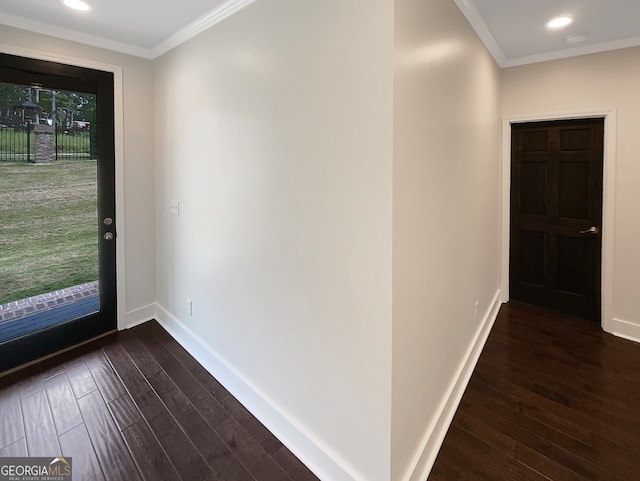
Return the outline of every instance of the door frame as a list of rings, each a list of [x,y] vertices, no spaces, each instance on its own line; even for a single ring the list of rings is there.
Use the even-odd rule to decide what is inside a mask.
[[[115,170],[115,187],[116,215],[115,230],[117,234],[115,238],[116,244],[116,293],[117,303],[116,312],[118,331],[127,327],[126,318],[125,257],[125,241],[124,178],[124,129],[123,114],[124,110],[123,97],[123,74],[121,66],[90,60],[5,44],[0,44],[0,52],[18,56],[104,71],[112,73],[114,80],[114,130]]]
[[[510,202],[511,174],[511,125],[515,123],[594,118],[604,118],[603,176],[602,240],[601,299],[601,324],[603,329],[608,332],[613,332],[614,326],[612,307],[613,301],[614,240],[615,228],[615,213],[617,110],[613,109],[599,109],[594,110],[525,115],[502,118],[501,161],[501,206],[502,210],[501,223],[501,291],[503,304],[509,300],[510,226],[511,207]]]

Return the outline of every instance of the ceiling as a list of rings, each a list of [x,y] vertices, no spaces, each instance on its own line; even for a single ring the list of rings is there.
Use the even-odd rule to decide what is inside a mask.
[[[92,9],[88,12],[81,12],[70,9],[63,4],[63,0],[0,0],[0,25],[6,25],[146,58],[155,58],[239,10],[255,0],[84,0]]]
[[[500,66],[506,67],[632,46],[640,45],[640,0],[454,0],[489,49]],[[149,0],[85,0],[93,7],[90,12],[79,12],[68,9],[60,0],[2,0],[0,4],[0,25],[6,25],[147,58],[155,58],[242,8],[255,0],[185,0],[160,2]],[[545,28],[546,22],[557,15],[570,15],[575,21],[563,30],[550,31]],[[567,35],[583,35],[585,39],[578,43],[567,43]]]
[[[454,0],[491,52],[501,67],[506,67],[543,61],[640,45],[640,0]],[[556,16],[569,16],[574,19],[573,23],[564,29],[551,31],[546,28],[546,23]],[[585,36],[584,40],[576,43],[567,42],[569,37]]]

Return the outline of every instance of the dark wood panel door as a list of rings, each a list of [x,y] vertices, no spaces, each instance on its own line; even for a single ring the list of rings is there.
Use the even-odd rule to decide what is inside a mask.
[[[601,255],[603,152],[604,118],[516,124],[512,125],[511,229],[510,260],[510,298],[577,315],[596,322],[600,322],[601,296]]]

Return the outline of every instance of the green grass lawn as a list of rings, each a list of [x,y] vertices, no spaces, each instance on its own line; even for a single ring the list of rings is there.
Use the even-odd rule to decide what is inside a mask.
[[[96,161],[60,161],[47,165],[0,162],[0,304],[21,299],[98,279],[98,231],[96,205],[97,198]]]

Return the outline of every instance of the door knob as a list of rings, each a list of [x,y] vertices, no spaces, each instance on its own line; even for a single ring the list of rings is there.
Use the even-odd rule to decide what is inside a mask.
[[[593,226],[586,230],[580,231],[580,234],[598,234],[600,233],[600,229],[597,227]]]
[[[114,236],[112,232],[106,232],[103,236],[104,239],[108,241],[112,240]]]

